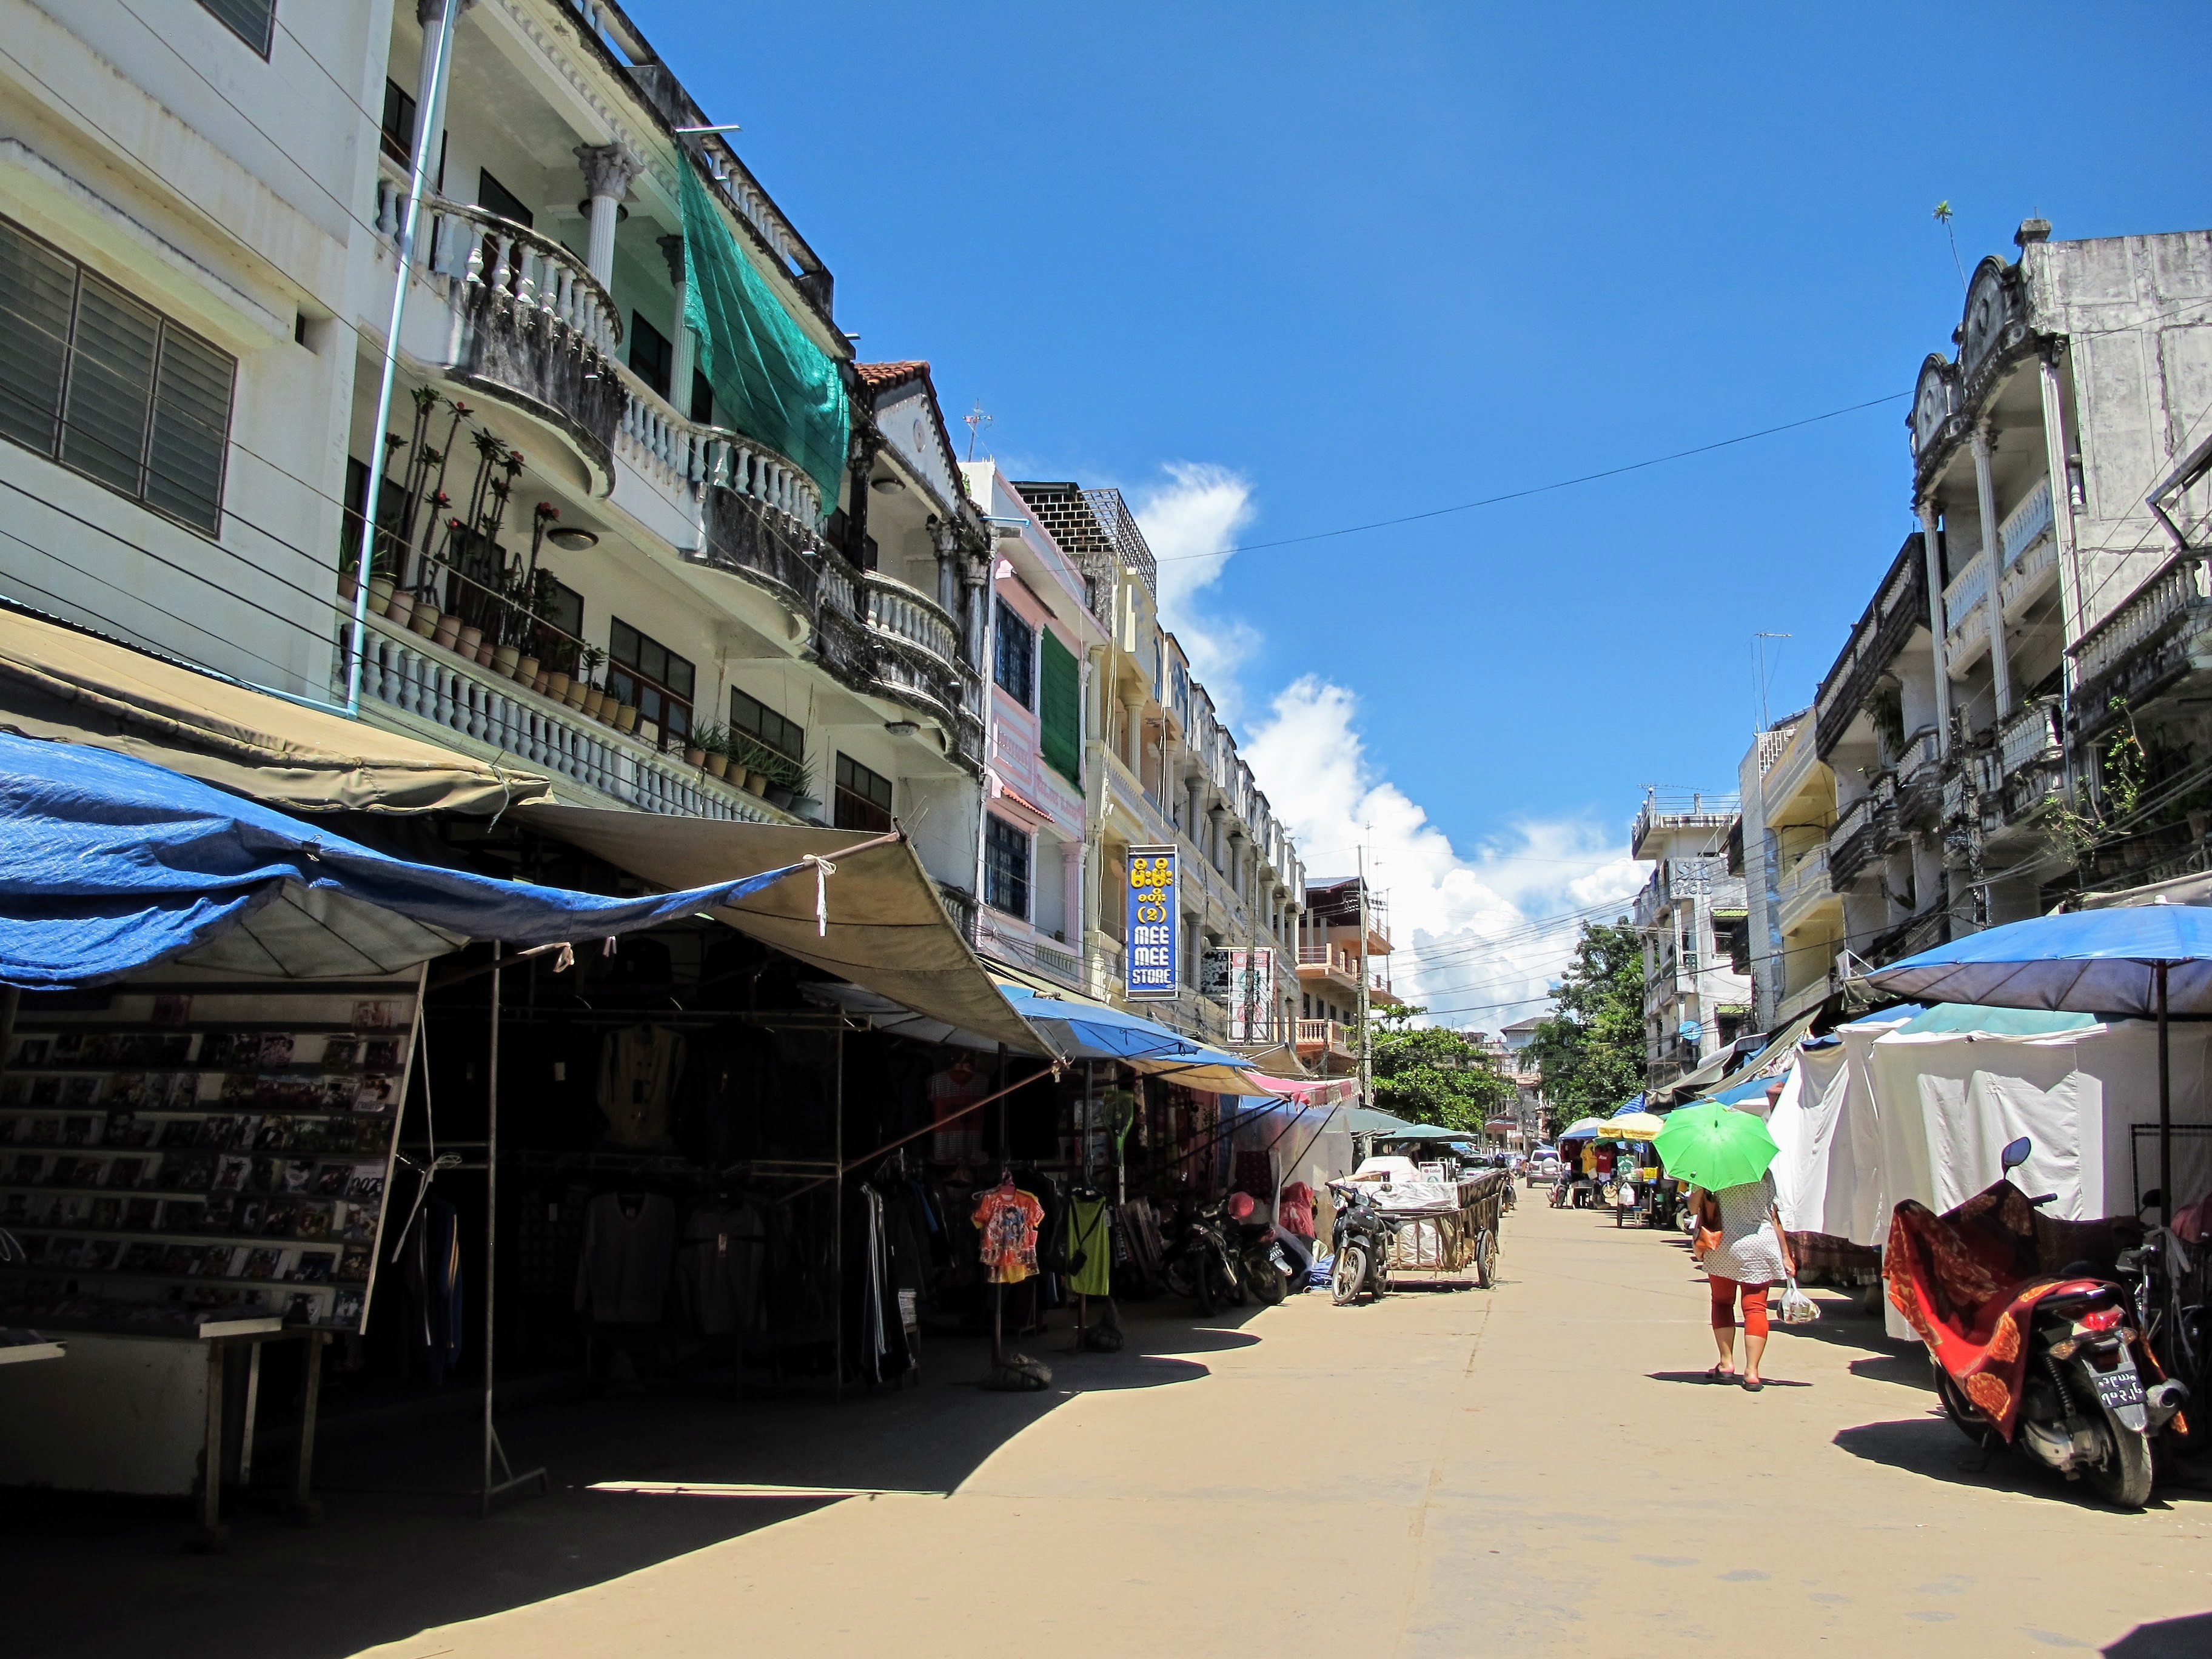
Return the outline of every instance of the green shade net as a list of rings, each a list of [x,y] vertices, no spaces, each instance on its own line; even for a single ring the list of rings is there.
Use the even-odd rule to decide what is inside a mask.
[[[804,332],[748,258],[688,158],[679,166],[681,215],[689,283],[684,319],[698,337],[696,363],[732,425],[793,460],[815,482],[821,492],[825,514],[836,508],[850,436],[850,409],[839,364]]]
[[[1044,763],[1080,789],[1080,693],[1077,659],[1048,628],[1041,631],[1039,702],[1041,750]]]
[[[1939,1004],[1899,1027],[1893,1035],[1934,1033],[2004,1036],[2045,1036],[2085,1029],[2100,1023],[2098,1017],[2088,1013],[1987,1006],[1967,1004]]]

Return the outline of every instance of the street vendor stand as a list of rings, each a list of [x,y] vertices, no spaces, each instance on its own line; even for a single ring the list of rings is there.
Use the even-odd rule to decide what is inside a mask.
[[[1423,1179],[1377,1182],[1371,1188],[1377,1210],[1400,1225],[1386,1261],[1394,1287],[1461,1290],[1493,1286],[1501,1240],[1503,1219],[1511,1181],[1510,1171],[1492,1170],[1455,1182]]]

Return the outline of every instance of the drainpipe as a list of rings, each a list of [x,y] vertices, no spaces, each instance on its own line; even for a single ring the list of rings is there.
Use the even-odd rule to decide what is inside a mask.
[[[1948,758],[1951,741],[1950,691],[1945,629],[1943,584],[1938,540],[1939,507],[1932,498],[1923,498],[1917,503],[1922,529],[1929,594],[1928,599],[1935,676],[1939,756]]]
[[[400,224],[392,299],[380,369],[379,394],[370,442],[370,459],[363,499],[363,530],[358,562],[345,711],[349,717],[358,717],[366,648],[366,626],[372,559],[376,544],[380,501],[389,448],[382,440],[390,422],[401,329],[409,287],[420,207],[434,137],[441,131],[455,28],[460,14],[472,0],[418,0],[418,16],[425,28],[424,52],[408,194]]]

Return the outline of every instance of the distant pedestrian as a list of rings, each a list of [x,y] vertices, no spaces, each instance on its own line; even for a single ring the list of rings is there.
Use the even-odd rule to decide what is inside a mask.
[[[1705,1374],[1712,1382],[1735,1381],[1735,1304],[1740,1292],[1746,1348],[1741,1386],[1754,1393],[1765,1386],[1759,1370],[1771,1328],[1766,1296],[1776,1281],[1795,1276],[1794,1261],[1778,1211],[1778,1191],[1770,1171],[1752,1182],[1711,1191],[1693,1187],[1689,1200],[1697,1221],[1694,1250],[1709,1279],[1711,1325],[1720,1361]]]

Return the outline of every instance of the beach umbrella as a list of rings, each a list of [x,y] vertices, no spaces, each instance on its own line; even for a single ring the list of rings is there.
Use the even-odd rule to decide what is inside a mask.
[[[2212,1016],[2212,908],[2160,902],[2040,917],[2001,926],[1919,953],[1869,974],[1863,981],[1878,990],[1920,1000],[2156,1018],[2159,1074],[2160,1214],[2170,1220],[2173,1211],[2168,1016]]]
[[[1762,1121],[1744,1112],[1717,1103],[1702,1103],[1674,1110],[1668,1117],[1653,1143],[1669,1175],[1710,1190],[1744,1184],[1759,1179],[1778,1154],[1779,1147]]]
[[[1558,1141],[1564,1142],[1570,1139],[1592,1139],[1600,1138],[1610,1133],[1608,1127],[1609,1120],[1588,1116],[1571,1125],[1559,1135]]]
[[[1611,1138],[1625,1140],[1650,1141],[1656,1139],[1668,1120],[1654,1114],[1640,1111],[1617,1115],[1607,1121],[1604,1133]]]

